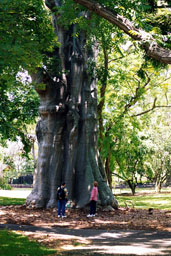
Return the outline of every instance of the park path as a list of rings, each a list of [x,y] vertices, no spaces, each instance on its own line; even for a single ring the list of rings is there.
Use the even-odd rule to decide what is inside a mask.
[[[113,230],[108,231],[106,230],[84,229],[71,229],[55,227],[40,227],[28,225],[4,224],[0,224],[0,229],[7,228],[14,231],[19,230],[31,233],[44,234],[55,237],[57,239],[63,240],[68,239],[75,239],[80,242],[78,246],[67,246],[63,249],[69,252],[68,253],[72,250],[72,254],[66,254],[69,255],[74,255],[73,251],[75,251],[76,255],[87,255],[91,256],[98,255],[118,255],[116,256],[123,255],[157,255],[155,256],[164,255],[171,256],[171,233],[167,232],[152,231],[136,230]],[[87,254],[84,253],[87,252]]]
[[[21,198],[26,199],[29,194],[30,194],[31,190],[32,189],[13,189],[11,190],[0,190],[0,196],[2,197],[17,198]]]

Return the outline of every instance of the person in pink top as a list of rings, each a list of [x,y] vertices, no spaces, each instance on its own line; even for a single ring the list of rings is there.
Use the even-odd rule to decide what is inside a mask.
[[[98,194],[98,182],[96,181],[94,181],[94,185],[91,192],[90,203],[90,214],[86,216],[89,217],[94,217],[96,213],[96,206]]]

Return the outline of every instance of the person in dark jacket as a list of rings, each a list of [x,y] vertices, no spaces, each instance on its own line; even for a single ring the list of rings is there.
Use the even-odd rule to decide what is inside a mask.
[[[65,212],[66,205],[68,194],[67,188],[64,186],[66,186],[65,183],[62,183],[60,187],[58,187],[57,192],[57,198],[58,202],[57,200],[58,212],[58,217],[61,217],[61,211],[62,213],[62,218],[65,218],[66,217]]]

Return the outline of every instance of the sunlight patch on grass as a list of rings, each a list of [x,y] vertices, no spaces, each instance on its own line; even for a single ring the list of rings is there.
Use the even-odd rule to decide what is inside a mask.
[[[155,193],[155,187],[147,188],[138,188],[137,186],[136,190],[136,194],[149,193],[147,194]],[[113,191],[115,195],[126,193],[127,193],[131,194],[131,190],[128,188],[115,188]],[[171,193],[171,188],[170,186],[168,187],[163,187],[162,186],[161,193]]]
[[[171,199],[171,194],[167,193],[161,193],[163,194],[158,194],[142,195],[128,196],[116,195],[116,199],[118,200],[119,204],[120,207],[124,207],[126,203],[130,208],[132,203],[136,209],[137,208],[147,209],[152,207],[156,209],[165,210],[171,210],[171,203],[170,205]]]

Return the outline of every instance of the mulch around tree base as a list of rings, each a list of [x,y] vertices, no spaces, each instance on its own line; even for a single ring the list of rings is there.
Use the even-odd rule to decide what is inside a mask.
[[[128,208],[130,209],[120,208],[110,212],[104,211],[101,209],[98,210],[96,217],[90,218],[87,217],[88,211],[79,209],[67,209],[66,212],[67,218],[63,219],[57,217],[57,209],[27,209],[25,205],[20,206],[0,206],[0,223],[5,224],[12,224],[27,225],[60,227],[64,228],[79,229],[94,229],[117,230],[151,230],[166,231],[171,232],[171,211],[168,211],[152,209],[151,211],[147,210]]]

